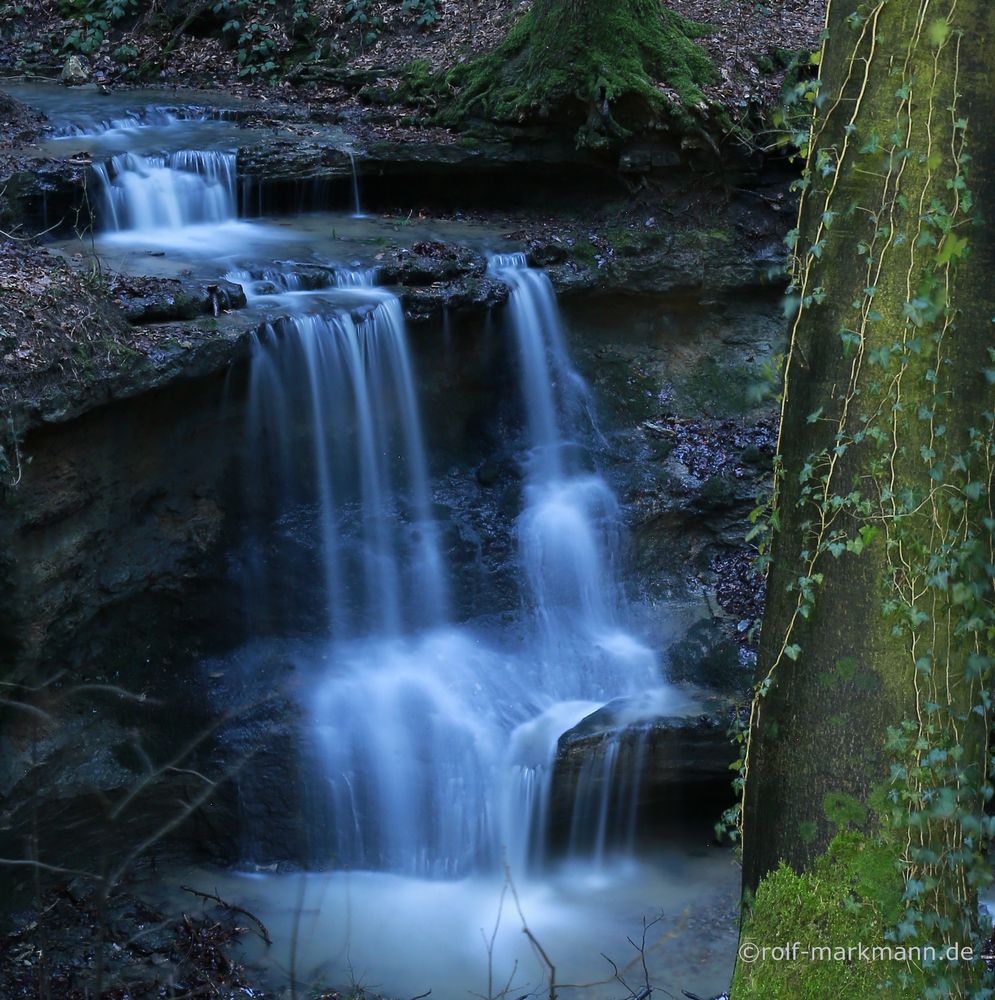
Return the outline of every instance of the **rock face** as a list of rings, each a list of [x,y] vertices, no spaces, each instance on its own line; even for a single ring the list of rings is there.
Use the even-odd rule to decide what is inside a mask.
[[[186,383],[167,394],[153,394],[99,409],[76,421],[36,429],[20,445],[26,461],[21,482],[4,490],[2,524],[7,564],[1,578],[9,595],[2,618],[19,674],[30,673],[41,664],[81,665],[92,657],[106,673],[145,661],[170,632],[170,606],[178,613],[204,579],[202,569],[221,539],[224,519],[222,489],[228,464],[221,435],[203,433],[207,414],[220,408],[221,380],[211,379],[203,383]],[[154,620],[147,616],[150,599],[157,610]]]
[[[246,296],[241,286],[226,280],[209,283],[192,284],[175,279],[144,279],[139,283],[119,279],[119,284],[110,290],[120,304],[128,321],[134,324],[161,323],[196,319],[201,316],[216,316],[220,313],[246,306]]]
[[[92,70],[89,62],[84,56],[77,54],[71,54],[67,58],[63,66],[60,79],[63,85],[71,87],[84,85],[90,82],[92,78]]]

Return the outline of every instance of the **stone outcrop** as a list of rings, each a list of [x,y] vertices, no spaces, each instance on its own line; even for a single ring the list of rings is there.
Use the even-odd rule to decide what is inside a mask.
[[[704,806],[721,812],[721,804],[730,798],[731,764],[737,754],[728,733],[736,708],[725,699],[693,691],[684,703],[657,714],[645,698],[619,698],[593,713],[559,738],[554,768],[550,812],[553,829],[568,827],[580,793],[596,802],[604,793],[603,783],[610,781],[615,801],[634,799],[643,823],[651,825],[690,817],[667,814],[674,809],[692,812]]]

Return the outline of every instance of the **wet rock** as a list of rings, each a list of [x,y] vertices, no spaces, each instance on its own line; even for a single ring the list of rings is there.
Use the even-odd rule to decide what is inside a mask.
[[[505,284],[486,275],[486,258],[471,248],[434,241],[418,241],[409,248],[393,248],[377,256],[377,278],[379,283],[395,287],[401,299],[407,318],[414,321],[423,321],[449,310],[476,310],[492,308],[507,301],[509,292]]]
[[[472,275],[449,282],[442,281],[426,286],[402,287],[399,291],[406,318],[414,322],[422,322],[450,311],[486,310],[496,307],[507,301],[509,291],[506,285],[490,278]]]
[[[270,184],[286,182],[296,183],[307,180],[342,178],[352,178],[352,163],[347,152],[326,142],[297,138],[290,139],[279,137],[240,148],[237,153],[236,168],[239,176]]]
[[[724,622],[715,618],[708,618],[695,623],[680,640],[667,648],[668,674],[672,681],[701,684],[715,690],[740,694],[749,688],[753,674],[753,655],[743,649],[729,635]]]
[[[378,261],[377,273],[380,281],[385,284],[408,286],[424,286],[469,275],[484,276],[486,269],[486,260],[483,255],[467,247],[432,241],[418,241],[409,248],[397,248],[387,251]]]
[[[475,471],[475,477],[477,481],[481,486],[488,487],[494,486],[506,474],[507,469],[502,463],[492,459],[488,459]]]
[[[63,85],[72,87],[85,85],[91,81],[93,75],[91,66],[86,57],[79,54],[71,54],[66,59],[61,72],[60,80]]]
[[[215,316],[222,312],[246,306],[245,292],[240,285],[224,280],[213,283],[192,285],[177,279],[144,279],[120,280],[110,289],[131,324],[141,324],[191,320],[203,315]]]
[[[546,268],[552,265],[563,263],[569,257],[569,249],[559,237],[553,237],[533,240],[529,243],[527,255],[529,266]]]
[[[613,792],[621,798],[634,796],[642,810],[664,806],[683,796],[724,794],[730,778],[730,766],[736,752],[727,734],[735,711],[733,703],[720,696],[691,697],[671,710],[664,704],[656,706],[667,714],[654,713],[654,705],[645,697],[615,699],[562,735],[557,746],[550,808],[554,826],[569,823],[583,779],[587,796],[598,796],[598,782],[611,781]],[[610,759],[612,766],[601,769],[597,763]]]

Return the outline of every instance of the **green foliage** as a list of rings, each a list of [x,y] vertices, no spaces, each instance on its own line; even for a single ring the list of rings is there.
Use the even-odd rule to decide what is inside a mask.
[[[435,25],[441,16],[438,10],[436,0],[403,0],[401,11],[413,16],[418,27],[425,30]]]
[[[138,5],[137,0],[63,0],[60,4],[60,14],[79,23],[63,41],[63,51],[91,55],[98,50],[113,25],[126,17],[136,14]]]
[[[383,26],[383,21],[378,15],[372,14],[370,0],[347,0],[343,9],[343,13],[349,23],[355,26],[359,34],[361,46],[369,45],[376,41]]]
[[[436,106],[447,95],[447,89],[441,76],[433,72],[430,63],[425,59],[414,59],[400,72],[400,83],[391,95],[391,99],[398,103],[417,106]]]
[[[695,122],[689,109],[706,103],[701,87],[715,78],[715,69],[704,50],[693,40],[708,32],[709,26],[692,22],[650,0],[625,0],[619,3],[574,5],[553,0],[532,6],[512,27],[503,42],[491,53],[457,66],[447,75],[447,83],[458,90],[457,99],[445,117],[456,124],[475,118],[515,122],[531,117],[550,117],[557,109],[585,122],[577,132],[578,144],[596,146],[627,132],[624,121],[615,121],[610,110],[629,103],[625,119],[672,119],[690,128]],[[658,81],[676,93],[676,101],[669,100],[657,85]],[[588,118],[594,108],[602,119],[592,124]]]
[[[212,9],[217,14],[224,14],[228,19],[221,30],[223,34],[233,39],[236,46],[240,77],[249,77],[259,75],[274,77],[280,68],[279,47],[273,35],[273,27],[271,20],[277,6],[277,0],[217,0]]]

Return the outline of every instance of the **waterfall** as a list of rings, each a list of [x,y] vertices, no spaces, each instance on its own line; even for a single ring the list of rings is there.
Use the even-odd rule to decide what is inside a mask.
[[[525,724],[513,734],[512,746],[529,745],[532,749],[516,762],[512,793],[528,827],[517,839],[520,855],[540,861],[558,736],[582,719],[570,710],[570,699],[600,699],[599,704],[615,696],[660,685],[655,655],[621,627],[625,601],[611,558],[621,547],[621,522],[617,499],[602,478],[585,466],[580,435],[584,428],[599,437],[586,383],[572,365],[563,335],[554,291],[545,273],[528,268],[524,253],[492,256],[489,271],[510,286],[509,315],[517,347],[529,445],[524,462],[525,503],[517,522],[526,603],[533,608],[540,637],[541,687],[560,702],[546,715]],[[599,861],[605,858],[609,825],[626,837],[636,820],[634,803],[619,803],[594,788],[605,785],[603,767],[614,772],[614,759],[583,773],[577,787],[571,847],[587,842],[576,830],[595,825],[594,856]],[[536,723],[541,741],[536,745]],[[627,820],[614,819],[620,811]]]
[[[551,285],[518,257],[494,257],[490,270],[511,285],[509,324],[517,347],[526,424],[523,505],[517,524],[523,598],[529,612],[524,635],[513,642],[451,620],[440,529],[434,520],[425,447],[403,315],[398,298],[373,286],[373,273],[316,266],[231,270],[252,300],[289,306],[290,315],[261,326],[251,364],[247,434],[260,537],[270,532],[269,558],[251,573],[260,583],[253,614],[265,619],[266,608],[288,598],[288,582],[317,577],[325,639],[299,663],[306,685],[314,764],[321,785],[309,826],[325,833],[325,857],[338,867],[381,870],[423,877],[456,877],[498,868],[503,854],[519,875],[547,864],[554,760],[559,737],[612,698],[661,685],[654,656],[624,629],[624,602],[611,559],[620,538],[619,507],[609,487],[587,461],[583,441],[597,438],[587,387],[569,360]],[[634,802],[603,793],[617,766],[613,760],[580,775],[574,823],[594,827],[595,835],[568,837],[577,854],[604,860],[635,823]]]
[[[348,155],[351,167],[352,183],[353,209],[353,218],[359,219],[366,218],[362,211],[359,181],[357,165],[355,156],[352,151],[347,150]]]
[[[153,127],[167,128],[182,122],[223,121],[234,121],[238,115],[234,109],[212,108],[196,105],[155,105],[143,108],[128,110],[114,116],[101,118],[96,116],[65,123],[55,127],[52,132],[53,138],[81,138],[105,135],[114,132],[130,133]]]
[[[114,232],[151,233],[202,224],[219,224],[236,219],[236,154],[232,151],[184,150],[162,155],[139,155],[128,153],[115,156],[105,163],[94,164],[93,170],[100,193],[102,228]]]
[[[314,504],[329,634],[334,640],[358,634],[392,635],[438,624],[445,619],[446,589],[436,527],[431,514],[425,454],[402,312],[396,297],[368,287],[369,305],[360,317],[340,309],[329,314],[295,314],[263,327],[258,335],[250,374],[249,435],[257,468],[267,477],[279,469],[279,484],[291,493],[283,507],[302,502]]]
[[[584,464],[583,429],[597,437],[587,385],[571,363],[564,340],[554,292],[545,273],[527,268],[523,253],[491,257],[490,271],[510,286],[510,319],[518,351],[523,400],[528,429],[529,447],[524,463],[525,503],[518,520],[518,536],[527,601],[534,609],[543,637],[543,648],[549,675],[544,683],[561,697],[578,696],[607,699],[634,686],[643,687],[656,676],[654,657],[619,627],[623,596],[612,559],[621,547],[621,520],[617,500],[607,483]],[[575,655],[588,656],[591,648],[601,652],[584,674],[578,676]]]

